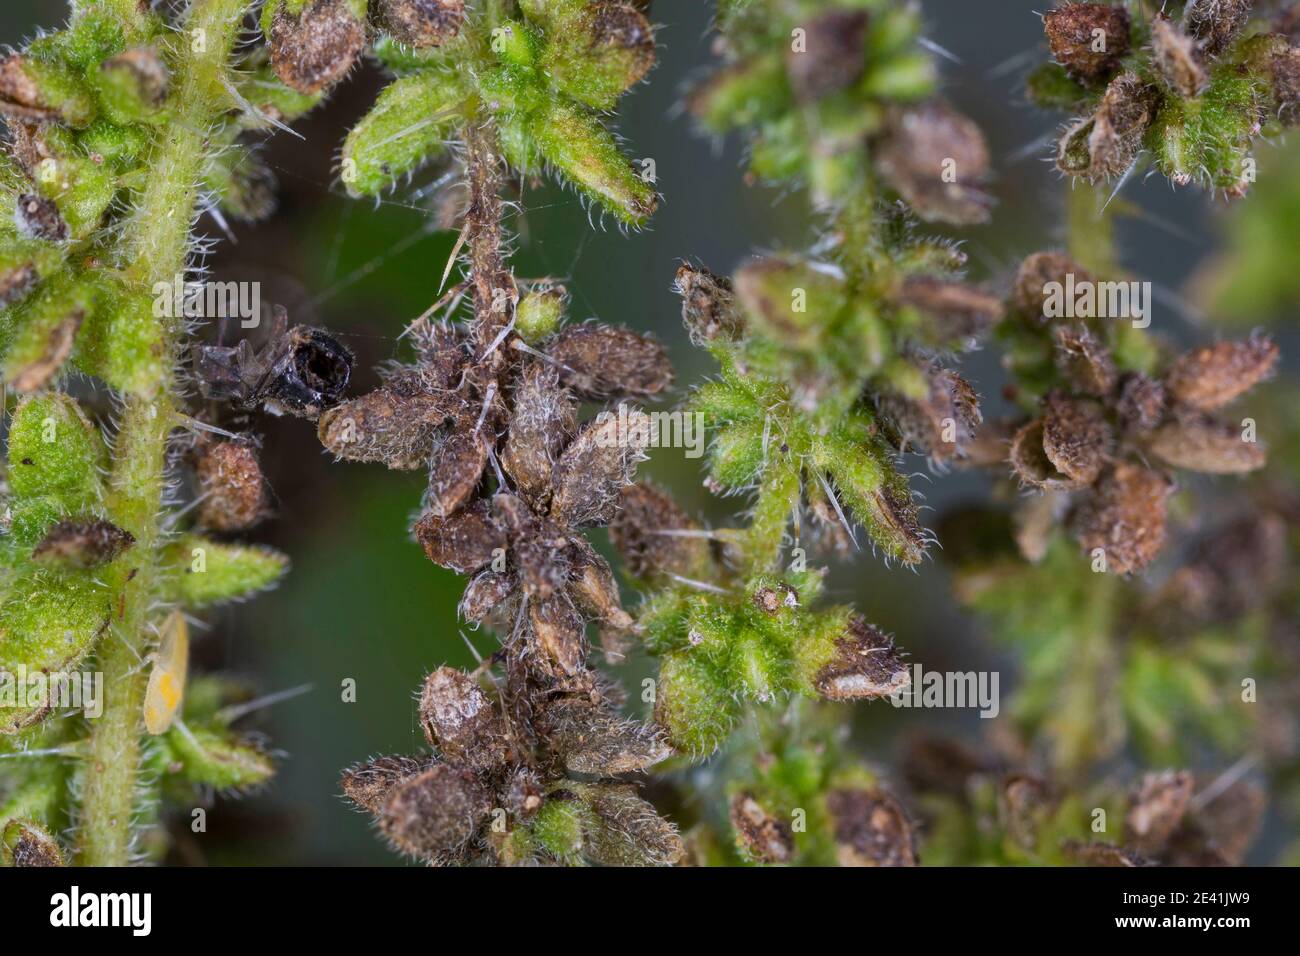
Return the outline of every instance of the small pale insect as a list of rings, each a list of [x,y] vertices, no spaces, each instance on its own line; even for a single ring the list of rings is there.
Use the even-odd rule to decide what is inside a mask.
[[[154,666],[147,687],[144,706],[144,720],[147,733],[160,736],[170,728],[183,699],[188,671],[189,647],[188,625],[182,613],[177,610],[172,612],[164,624],[158,649],[152,656]]]

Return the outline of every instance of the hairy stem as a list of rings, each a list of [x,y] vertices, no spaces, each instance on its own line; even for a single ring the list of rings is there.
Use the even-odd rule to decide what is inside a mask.
[[[148,671],[142,664],[157,627],[151,613],[158,590],[158,548],[164,535],[158,521],[163,501],[167,438],[173,419],[172,362],[166,362],[165,371],[145,394],[129,396],[116,441],[109,508],[114,521],[135,536],[136,542],[114,582],[122,595],[112,632],[100,656],[106,689],[105,712],[93,727],[81,808],[81,862],[94,866],[119,866],[129,863],[133,814],[141,752],[141,713]],[[178,114],[159,134],[151,152],[151,174],[125,238],[130,275],[144,290],[185,273],[199,183],[206,158],[207,132],[228,101],[222,82],[248,0],[194,0],[186,25],[175,42],[185,44],[175,97]],[[177,329],[168,325],[163,331],[168,354],[175,358]]]
[[[500,196],[501,180],[500,165],[495,128],[490,120],[470,121],[466,128],[467,170],[471,196],[466,218],[466,225],[474,306],[474,334],[480,349],[486,349],[509,321],[506,293],[512,291],[512,282],[504,270],[501,227],[502,207]]]
[[[1079,179],[1067,185],[1067,242],[1069,254],[1081,267],[1102,278],[1117,273],[1113,207],[1107,205],[1109,198],[1108,187],[1087,185]]]

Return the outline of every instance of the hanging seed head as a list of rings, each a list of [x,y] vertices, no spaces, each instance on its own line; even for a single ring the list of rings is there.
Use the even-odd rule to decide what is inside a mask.
[[[1130,16],[1125,8],[1102,3],[1081,3],[1067,3],[1044,14],[1044,28],[1053,57],[1074,77],[1082,82],[1094,82],[1117,68],[1130,46]]]
[[[1166,16],[1159,14],[1152,22],[1152,49],[1155,65],[1174,92],[1185,98],[1197,97],[1209,83],[1209,75],[1203,63],[1204,58],[1195,39],[1185,33]]]
[[[665,391],[672,383],[672,372],[665,349],[657,341],[625,329],[589,323],[564,329],[544,349],[551,359],[560,365],[560,381],[584,398],[603,400],[618,396],[652,398]]]
[[[1190,771],[1166,771],[1146,774],[1130,798],[1125,820],[1125,841],[1142,853],[1159,852],[1182,823],[1194,791],[1194,777]]]
[[[676,271],[675,290],[683,297],[682,317],[692,341],[697,346],[720,339],[733,341],[743,337],[745,330],[744,316],[736,306],[732,283],[729,278],[718,276],[705,269],[684,264]]]
[[[1173,467],[1210,474],[1241,474],[1257,470],[1267,465],[1267,450],[1261,442],[1245,440],[1240,426],[1194,415],[1182,415],[1160,426],[1145,439],[1146,448],[1165,464]]]
[[[419,700],[420,720],[427,740],[449,761],[479,769],[501,763],[505,758],[505,740],[504,727],[493,704],[471,676],[455,669],[444,666],[430,673],[424,683]]]
[[[1200,411],[1212,411],[1223,407],[1271,375],[1280,353],[1277,346],[1268,336],[1256,336],[1243,341],[1225,341],[1184,354],[1176,360],[1166,375],[1164,385],[1171,402]]]
[[[869,16],[865,10],[830,10],[804,24],[806,48],[801,50],[789,49],[786,53],[786,71],[792,89],[799,103],[808,104],[852,87],[864,75],[867,65],[865,42]]]
[[[982,133],[975,124],[940,101],[933,100],[895,114],[876,153],[876,165],[886,181],[909,205],[921,219],[961,225],[979,224],[988,221],[992,200],[982,188],[989,172],[989,152]]]
[[[42,564],[85,569],[99,567],[114,560],[135,542],[134,536],[108,521],[98,520],[62,520],[53,525],[32,552],[32,560]]]
[[[66,867],[64,854],[57,840],[43,827],[34,821],[16,818],[8,821],[0,831],[0,865],[19,867]]]
[[[456,858],[473,838],[492,809],[491,796],[470,771],[435,762],[427,769],[396,784],[385,797],[377,818],[380,830],[398,851],[420,859],[438,862]]]
[[[826,797],[826,807],[833,821],[837,860],[840,866],[916,866],[918,862],[915,830],[905,811],[895,798],[881,789],[833,789]]]
[[[622,559],[627,572],[638,578],[650,579],[657,575],[677,575],[691,578],[711,563],[708,540],[662,532],[698,530],[698,526],[676,503],[669,494],[654,486],[641,482],[621,488],[619,509],[610,523],[610,539]]]
[[[458,35],[465,17],[465,0],[377,0],[373,15],[381,29],[400,43],[418,49],[441,46]]]
[[[360,807],[374,814],[379,814],[389,794],[398,783],[413,777],[430,768],[436,762],[431,757],[385,756],[347,769],[341,776],[341,788],[345,796]]]
[[[1142,138],[1153,117],[1158,93],[1133,73],[1124,73],[1112,80],[1093,115],[1076,121],[1060,139],[1058,146],[1057,167],[1063,172],[1081,177],[1093,183],[1124,174],[1132,164],[1141,146]]]
[[[1167,500],[1172,490],[1170,482],[1161,474],[1135,464],[1120,461],[1104,475],[1075,517],[1077,537],[1084,551],[1090,554],[1099,548],[1104,551],[1108,571],[1117,574],[1135,573],[1145,569],[1156,557],[1163,547],[1166,537]]]
[[[1190,0],[1184,12],[1184,27],[1191,36],[1198,40],[1202,49],[1207,56],[1214,57],[1222,53],[1241,33],[1249,19],[1253,0]]]
[[[28,193],[17,196],[15,207],[14,222],[20,234],[27,238],[50,242],[63,242],[69,238],[69,228],[56,203],[52,200],[35,193]]]
[[[334,84],[349,71],[365,47],[365,29],[361,18],[356,15],[354,0],[307,0],[291,4],[299,9],[291,14],[288,0],[279,3],[269,3],[263,15],[264,28],[269,25],[270,54],[273,67],[281,81],[300,93],[315,94]]]
[[[730,819],[737,845],[746,856],[755,862],[767,864],[786,863],[793,857],[795,850],[794,836],[790,825],[764,809],[752,793],[742,792],[732,797],[730,804]]]
[[[197,522],[207,529],[224,532],[240,531],[252,527],[265,517],[269,510],[269,489],[259,463],[255,447],[250,442],[238,441],[203,442],[195,449],[195,471],[202,499]]]

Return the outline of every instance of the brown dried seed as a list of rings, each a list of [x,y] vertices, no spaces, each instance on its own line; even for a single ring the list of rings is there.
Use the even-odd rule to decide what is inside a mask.
[[[910,677],[901,656],[890,637],[857,615],[849,617],[845,631],[835,642],[836,656],[819,670],[814,679],[814,686],[824,698],[830,700],[875,699],[896,694],[909,685]]]
[[[419,49],[440,46],[458,35],[464,18],[464,0],[377,0],[372,13],[381,28],[400,43]]]
[[[1095,402],[1067,397],[1056,392],[1046,398],[1043,422],[1043,451],[1056,470],[1067,476],[1078,486],[1091,485],[1100,474],[1109,457],[1113,440],[1113,431],[1106,421],[1101,407]]]
[[[529,601],[529,617],[532,644],[541,655],[541,666],[559,676],[573,676],[584,670],[587,645],[585,634],[585,623],[581,615],[563,594],[555,594],[548,598]]]
[[[990,155],[982,133],[972,121],[937,100],[894,114],[884,139],[876,151],[876,166],[888,184],[926,221],[942,221],[959,225],[979,224],[988,220],[992,200],[981,188],[988,175]]]
[[[1010,305],[1021,317],[1036,325],[1046,324],[1049,320],[1044,316],[1044,307],[1048,294],[1045,288],[1051,283],[1056,282],[1064,285],[1067,275],[1073,274],[1077,283],[1092,282],[1092,276],[1069,257],[1061,253],[1048,251],[1031,254],[1020,265],[1012,287]]]
[[[563,329],[545,348],[549,357],[560,365],[560,381],[584,398],[602,400],[617,396],[651,398],[667,390],[673,380],[666,350],[660,343],[626,329],[588,323]]]
[[[550,510],[552,519],[568,528],[607,524],[617,511],[620,489],[631,482],[638,462],[645,459],[644,451],[651,439],[649,417],[642,412],[621,406],[617,413],[609,412],[586,426],[563,453],[554,468],[552,481],[554,489]]]
[[[365,47],[365,32],[363,24],[353,16],[345,0],[312,0],[297,16],[290,15],[284,7],[275,16],[272,22],[270,40],[271,61],[277,75],[284,83],[300,93],[309,94],[316,93],[338,81],[348,72]]]
[[[6,822],[0,829],[0,864],[20,868],[45,868],[62,867],[67,865],[62,849],[57,840],[43,827],[32,821],[15,818]]]
[[[28,238],[51,242],[62,242],[69,238],[69,228],[56,203],[52,200],[35,193],[27,193],[18,196],[15,208],[15,223],[20,233]]]
[[[662,533],[666,531],[698,531],[698,526],[676,503],[669,494],[650,484],[639,482],[625,486],[620,490],[618,510],[610,522],[610,539],[619,554],[628,573],[640,578],[649,578],[659,574],[672,574],[691,577],[705,570],[710,562],[709,544],[706,539]]]
[[[667,758],[672,753],[658,727],[622,717],[603,701],[594,703],[588,698],[561,698],[547,704],[537,716],[534,727],[546,744],[570,772],[607,776],[643,771]]]
[[[238,441],[221,441],[200,445],[196,450],[195,472],[203,498],[197,522],[205,528],[223,532],[240,531],[251,527],[267,516],[269,509],[269,490],[254,448],[250,443]]]
[[[834,789],[826,796],[826,804],[834,824],[837,860],[840,866],[916,866],[918,862],[915,831],[906,813],[896,799],[881,789],[853,789]]]
[[[477,429],[473,423],[462,418],[434,451],[428,485],[427,504],[431,513],[445,516],[454,513],[468,500],[478,485],[488,464],[490,446],[483,432],[487,426]]]
[[[553,465],[561,450],[572,441],[576,430],[576,406],[560,385],[558,375],[554,368],[539,362],[531,364],[524,370],[514,391],[507,437],[501,457],[502,468],[514,481],[517,488],[534,508],[543,509],[549,498]]]
[[[1154,428],[1163,419],[1167,400],[1164,385],[1138,372],[1125,373],[1120,382],[1116,410],[1119,419],[1126,427],[1143,431]]]
[[[503,762],[505,758],[505,728],[493,704],[471,676],[453,668],[444,666],[430,673],[423,684],[419,704],[420,720],[427,740],[451,761],[480,770]]]
[[[1241,341],[1224,341],[1189,352],[1177,358],[1166,375],[1164,384],[1172,402],[1202,411],[1213,411],[1228,404],[1271,374],[1279,356],[1278,346],[1268,336],[1255,336]]]
[[[1111,81],[1094,113],[1075,122],[1061,138],[1058,144],[1057,167],[1063,172],[1078,176],[1093,183],[1124,174],[1132,164],[1141,146],[1142,138],[1153,117],[1158,92],[1143,83],[1135,73],[1124,73]]]
[[[590,42],[590,56],[600,59],[608,59],[608,53],[616,53],[626,72],[621,76],[626,88],[639,83],[649,72],[656,61],[654,33],[649,22],[633,3],[621,3],[614,0],[601,0],[590,7],[586,29]]]
[[[19,368],[13,376],[12,385],[17,392],[30,392],[42,388],[59,372],[72,352],[77,334],[84,320],[85,313],[78,308],[49,330],[44,349],[41,355]]]
[[[861,78],[866,69],[865,39],[869,16],[865,10],[832,10],[815,17],[804,25],[806,43],[803,48],[796,48],[792,43],[786,53],[786,71],[796,99],[802,103],[810,103],[849,88]]]
[[[905,450],[927,453],[933,462],[947,461],[964,456],[966,446],[974,436],[983,419],[974,390],[959,374],[930,362],[923,371],[931,388],[926,398],[918,400],[893,392],[882,393],[878,399],[880,410],[892,420],[904,439]]]
[[[534,817],[544,804],[545,792],[543,781],[536,770],[525,766],[518,766],[513,769],[502,794],[503,806],[513,820],[526,823]]]
[[[434,862],[453,862],[476,833],[490,812],[492,805],[490,795],[470,771],[436,763],[427,769],[396,784],[389,792],[377,816],[379,829],[398,851]]]
[[[752,794],[743,792],[733,796],[730,805],[730,821],[739,847],[755,862],[768,864],[789,862],[795,850],[793,832],[789,824],[766,811]]]
[[[1105,396],[1114,390],[1118,377],[1117,368],[1108,348],[1085,324],[1056,328],[1057,353],[1056,360],[1058,367],[1078,390],[1097,396]]]
[[[1120,461],[1101,480],[1090,497],[1082,505],[1076,518],[1077,537],[1083,549],[1090,553],[1099,548],[1104,551],[1108,571],[1118,574],[1140,572],[1158,555],[1165,542],[1167,499],[1172,490],[1170,483],[1163,475],[1143,467]]]
[[[1194,777],[1189,771],[1165,771],[1145,774],[1136,790],[1131,796],[1125,819],[1125,840],[1144,853],[1158,853],[1182,823],[1194,791]]]
[[[923,323],[922,336],[930,344],[941,346],[972,340],[983,336],[1003,313],[1003,304],[1001,300],[963,282],[946,280],[927,276],[912,276],[905,280],[897,298],[899,304],[913,307],[922,314]]]
[[[1116,68],[1130,47],[1130,16],[1124,8],[1103,3],[1069,3],[1044,15],[1044,28],[1053,57],[1076,79],[1089,82],[1099,79]],[[1102,35],[1098,38],[1096,30],[1102,30]]]
[[[428,467],[439,429],[461,408],[461,400],[455,393],[440,391],[433,387],[423,370],[402,369],[387,378],[383,387],[323,412],[318,425],[318,436],[323,446],[339,459],[366,462],[381,462],[395,470],[414,470]]]
[[[495,551],[506,547],[507,537],[490,518],[488,503],[477,501],[447,518],[428,512],[418,520],[413,529],[415,536],[431,562],[463,574],[472,573],[492,561]]]
[[[574,536],[571,540],[575,557],[572,568],[572,578],[569,584],[571,594],[583,612],[593,619],[601,622],[603,626],[617,630],[624,630],[632,626],[634,620],[621,606],[618,589],[613,572],[608,563],[581,538]]]
[[[1009,460],[1014,474],[1022,483],[1039,489],[1064,491],[1080,487],[1079,481],[1059,471],[1046,453],[1044,446],[1044,420],[1036,419],[1022,426],[1012,438],[1009,454]]]
[[[41,564],[61,565],[84,569],[98,567],[113,561],[135,543],[135,537],[128,532],[105,520],[62,520],[52,526],[32,552],[32,559]]]
[[[435,761],[430,757],[415,757],[396,755],[380,757],[347,769],[341,776],[341,787],[345,796],[360,807],[374,814],[379,814],[388,795],[395,785],[428,769]]]
[[[1197,0],[1188,4],[1184,14],[1184,27],[1191,36],[1199,40],[1205,55],[1213,57],[1224,51],[1241,32],[1249,18],[1253,0]]]
[[[1181,96],[1188,98],[1198,96],[1209,83],[1209,76],[1203,64],[1203,57],[1194,39],[1186,34],[1166,16],[1159,14],[1152,21],[1152,46],[1155,65],[1173,90]]]
[[[591,812],[583,833],[583,855],[591,863],[602,866],[670,866],[678,864],[685,855],[685,847],[675,827],[658,815],[653,806],[638,796],[634,785],[598,784],[570,785]]]
[[[745,330],[744,316],[736,305],[733,286],[729,278],[716,275],[706,269],[684,264],[676,271],[675,290],[683,297],[682,317],[693,344],[700,345],[721,338],[733,341],[743,337]]]
[[[1066,856],[1079,865],[1093,867],[1141,867],[1154,865],[1136,852],[1109,843],[1069,839],[1062,842],[1062,849]]]
[[[1267,451],[1260,442],[1246,440],[1239,426],[1207,418],[1183,416],[1161,426],[1146,438],[1147,449],[1164,463],[1172,467],[1210,474],[1241,474],[1261,469],[1267,462]]]
[[[478,623],[484,622],[502,610],[514,590],[514,583],[510,574],[488,570],[480,573],[472,579],[467,586],[459,606],[459,612],[466,620]]]
[[[1283,52],[1275,54],[1269,61],[1269,72],[1271,76],[1274,96],[1274,107],[1281,122],[1288,126],[1300,125],[1300,48],[1293,47]]]

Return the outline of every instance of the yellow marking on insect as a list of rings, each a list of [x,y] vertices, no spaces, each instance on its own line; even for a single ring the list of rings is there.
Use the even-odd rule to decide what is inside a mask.
[[[164,624],[158,650],[151,656],[154,664],[146,692],[144,707],[144,721],[147,732],[152,735],[161,735],[170,728],[183,700],[188,672],[189,646],[188,625],[181,611],[177,610],[172,612]]]

